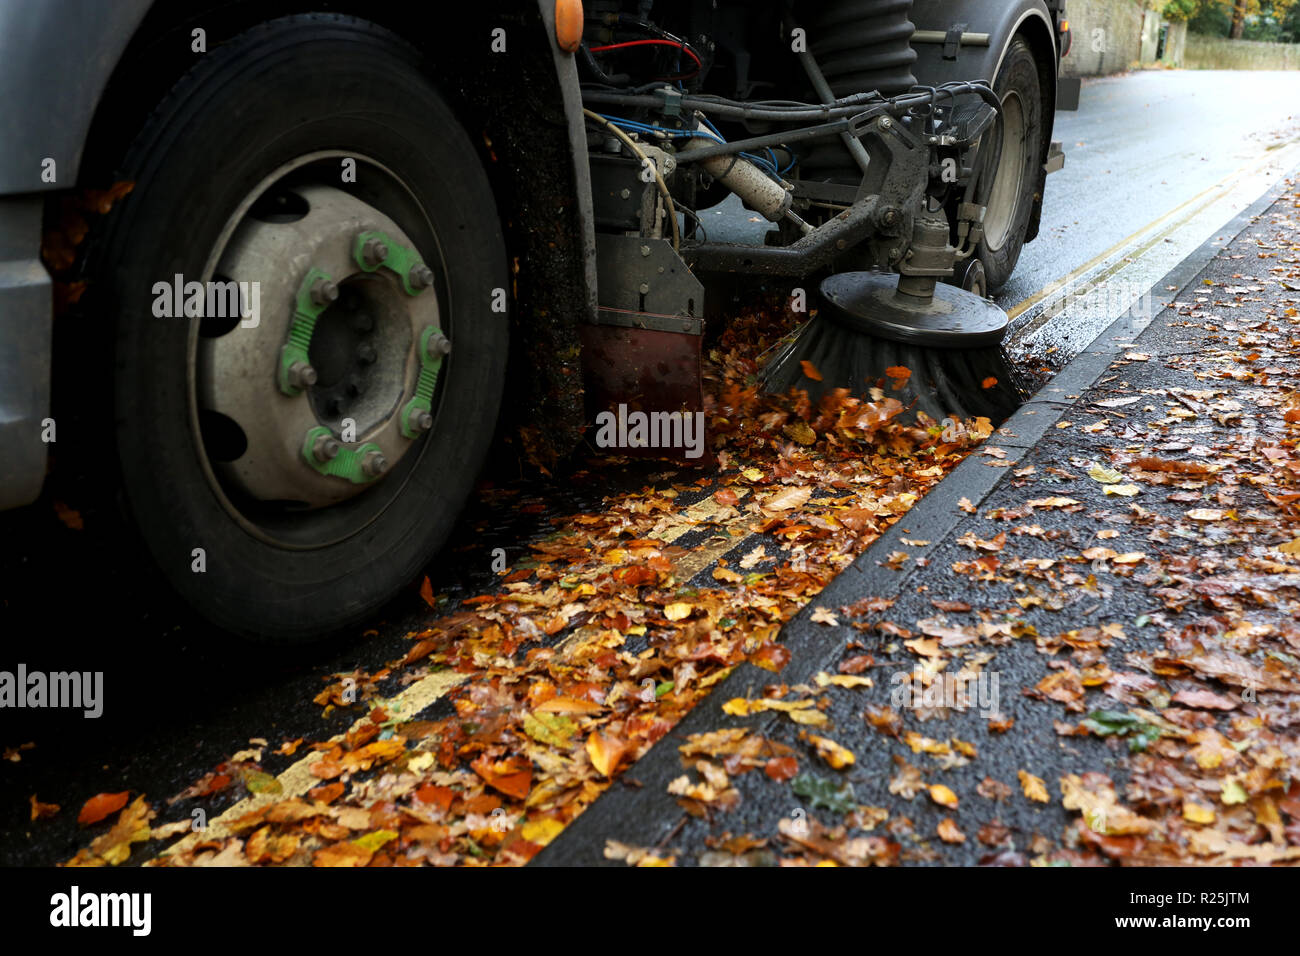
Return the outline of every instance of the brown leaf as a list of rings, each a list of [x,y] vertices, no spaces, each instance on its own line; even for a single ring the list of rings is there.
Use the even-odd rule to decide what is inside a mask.
[[[798,768],[797,758],[792,757],[779,757],[769,759],[764,767],[765,774],[774,781],[782,782],[790,780],[797,774]]]
[[[54,816],[60,811],[61,807],[56,804],[49,804],[40,802],[37,798],[36,794],[32,793],[29,799],[30,805],[30,820],[35,821],[39,819],[46,819]]]

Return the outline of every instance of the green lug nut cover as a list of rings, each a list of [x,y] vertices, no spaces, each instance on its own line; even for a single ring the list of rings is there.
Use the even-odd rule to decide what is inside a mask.
[[[404,406],[401,415],[401,428],[403,436],[413,440],[423,433],[417,426],[419,413],[432,411],[431,403],[442,362],[442,356],[430,355],[429,343],[431,338],[443,334],[437,326],[431,325],[425,328],[421,334],[418,347],[418,353],[421,364],[414,397]]]
[[[383,231],[363,231],[354,238],[353,257],[358,266],[366,272],[374,272],[381,268],[387,268],[398,276],[406,293],[413,296],[418,295],[432,284],[432,274],[415,249],[400,244]],[[387,250],[387,256],[381,261],[372,263],[368,261],[365,253],[366,245],[372,240],[379,240]],[[414,286],[411,281],[413,272],[417,281]]]
[[[374,481],[378,475],[368,475],[364,468],[364,462],[371,453],[383,453],[378,445],[372,442],[363,444],[355,448],[341,447],[335,457],[323,462],[318,460],[313,452],[316,439],[327,436],[332,437],[331,430],[323,425],[308,430],[302,448],[302,456],[308,465],[321,474],[346,480],[356,484],[364,484]]]
[[[313,289],[319,281],[332,282],[332,277],[325,271],[312,267],[302,281],[295,297],[294,315],[290,327],[288,342],[282,347],[277,372],[278,387],[283,394],[293,397],[301,394],[303,390],[291,381],[290,370],[297,362],[305,366],[310,366],[308,355],[317,319],[330,303],[317,304],[313,296]]]

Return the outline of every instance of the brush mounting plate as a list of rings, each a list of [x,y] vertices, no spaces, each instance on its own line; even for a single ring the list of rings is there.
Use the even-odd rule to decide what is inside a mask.
[[[944,348],[973,348],[997,345],[1004,337],[1009,321],[1005,312],[991,301],[953,285],[938,284],[931,299],[923,299],[899,293],[897,275],[873,272],[848,272],[828,276],[820,285],[827,318],[851,330],[897,342]]]

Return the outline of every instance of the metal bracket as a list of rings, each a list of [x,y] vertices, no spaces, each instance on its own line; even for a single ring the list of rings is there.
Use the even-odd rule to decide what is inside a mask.
[[[965,31],[968,24],[964,23],[951,25],[945,36],[942,56],[944,60],[957,60]]]

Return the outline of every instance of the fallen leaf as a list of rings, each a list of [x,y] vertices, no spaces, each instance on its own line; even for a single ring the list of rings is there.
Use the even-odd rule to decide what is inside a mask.
[[[954,844],[961,844],[966,841],[966,837],[952,818],[947,817],[940,822],[937,828],[937,834],[941,840],[947,843]]]
[[[89,825],[100,821],[124,807],[129,797],[129,791],[114,794],[102,793],[90,798],[83,807],[78,816],[78,823],[82,825]]]
[[[1024,795],[1031,800],[1044,803],[1050,802],[1050,796],[1042,779],[1033,775],[1022,769],[1018,771],[1018,778],[1021,784]]]
[[[620,761],[627,751],[627,743],[619,739],[593,731],[587,739],[586,750],[597,772],[606,777],[612,777]]]
[[[955,792],[945,785],[939,784],[929,786],[928,791],[930,798],[937,804],[954,810],[958,805],[959,800]]]

